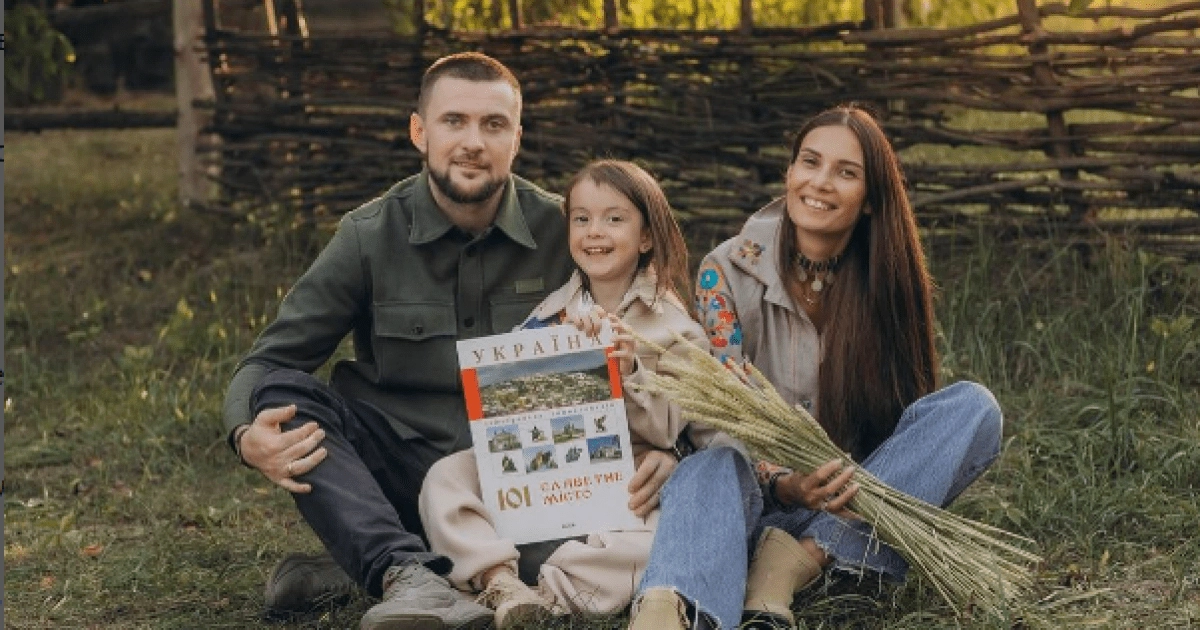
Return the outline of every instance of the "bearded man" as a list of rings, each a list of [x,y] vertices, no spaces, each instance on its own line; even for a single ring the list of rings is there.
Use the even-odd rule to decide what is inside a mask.
[[[416,503],[426,471],[435,460],[471,445],[455,345],[456,340],[511,331],[553,289],[565,284],[572,271],[559,198],[510,173],[520,142],[521,88],[515,76],[499,62],[479,53],[462,53],[439,59],[424,73],[416,112],[410,117],[410,138],[425,160],[423,171],[396,184],[387,193],[346,214],[330,242],[284,298],[277,315],[238,366],[226,394],[224,416],[229,442],[242,461],[291,493],[300,513],[325,545],[334,563],[296,555],[278,567],[267,587],[268,606],[286,607],[311,595],[332,590],[346,576],[382,600],[363,617],[362,628],[480,627],[492,619],[493,611],[458,595],[442,577],[450,571],[450,560],[427,550]],[[328,384],[312,375],[352,333],[355,357],[335,364]]]

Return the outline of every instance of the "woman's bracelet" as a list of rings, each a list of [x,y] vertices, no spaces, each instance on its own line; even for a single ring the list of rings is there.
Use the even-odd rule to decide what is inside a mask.
[[[781,506],[787,506],[778,496],[777,491],[777,483],[780,478],[788,474],[788,471],[774,471],[768,479],[767,492],[770,500]]]

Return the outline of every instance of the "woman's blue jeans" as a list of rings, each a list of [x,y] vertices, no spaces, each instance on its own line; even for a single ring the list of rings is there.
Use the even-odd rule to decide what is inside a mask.
[[[749,462],[734,449],[726,447],[699,452],[683,460],[661,492],[662,511],[648,565],[638,591],[662,586],[674,589],[721,628],[732,629],[739,626],[746,584],[750,542],[761,528],[769,525],[786,531],[798,539],[810,537],[832,558],[834,568],[860,574],[871,571],[894,580],[903,580],[908,564],[894,550],[871,536],[869,525],[801,508],[762,514],[762,495]],[[860,465],[890,486],[935,505],[946,506],[995,460],[1000,451],[1002,416],[998,405],[989,390],[972,382],[958,382],[917,400],[905,410],[893,434],[863,461]]]

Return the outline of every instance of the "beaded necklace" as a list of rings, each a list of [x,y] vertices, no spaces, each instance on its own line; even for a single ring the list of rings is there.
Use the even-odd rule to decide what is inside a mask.
[[[806,291],[805,300],[811,305],[815,305],[825,287],[832,284],[834,280],[834,272],[839,265],[843,258],[842,253],[823,261],[813,261],[802,253],[797,251],[792,256],[793,263],[797,269],[798,277],[801,283],[809,282],[811,276],[809,287],[814,295],[810,297]]]

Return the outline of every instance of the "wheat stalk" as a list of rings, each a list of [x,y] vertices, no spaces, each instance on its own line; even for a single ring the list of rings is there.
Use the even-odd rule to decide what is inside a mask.
[[[890,487],[860,467],[856,467],[852,478],[861,488],[847,506],[873,528],[873,535],[899,552],[922,578],[931,583],[957,613],[976,605],[992,614],[1003,615],[1010,600],[1031,587],[1034,580],[1028,566],[1042,559],[1024,547],[1034,542],[1004,530],[956,515]],[[744,442],[756,456],[807,474],[831,460],[840,459],[850,466],[852,459],[829,439],[826,433],[808,412],[788,404],[757,368],[725,365],[678,334],[671,354],[636,334],[639,343],[654,347],[662,354],[657,373],[650,373],[642,389],[665,394],[681,406],[686,420],[708,424]]]

